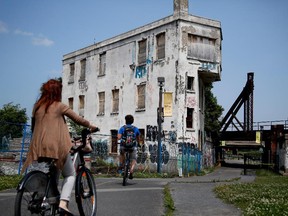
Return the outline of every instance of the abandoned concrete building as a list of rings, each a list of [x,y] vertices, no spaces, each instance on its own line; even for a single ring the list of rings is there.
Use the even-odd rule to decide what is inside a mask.
[[[163,171],[173,171],[179,169],[179,159],[184,153],[180,146],[184,143],[189,145],[201,155],[201,164],[205,161],[206,165],[213,162],[212,148],[206,140],[204,128],[204,86],[209,83],[221,80],[221,49],[222,39],[221,22],[188,14],[188,0],[174,0],[174,11],[172,15],[138,28],[111,38],[91,45],[67,54],[63,55],[63,92],[62,101],[68,104],[75,111],[100,127],[102,131],[94,138],[104,141],[107,146],[107,159],[116,161],[118,149],[116,137],[118,129],[125,124],[125,115],[132,114],[135,119],[134,123],[141,131],[141,157],[137,160],[139,168],[143,164],[149,164],[150,168],[156,167],[158,122],[157,120],[159,100],[159,84],[163,86],[163,110],[164,120],[162,124],[162,155]]]

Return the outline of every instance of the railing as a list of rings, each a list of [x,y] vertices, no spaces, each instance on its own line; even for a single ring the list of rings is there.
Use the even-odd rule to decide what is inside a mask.
[[[276,125],[282,125],[284,126],[284,130],[288,130],[288,120],[276,120],[272,121],[265,121],[253,122],[253,129],[254,131],[265,130],[271,130],[271,126]],[[235,125],[231,124],[227,129],[227,131],[237,131],[237,128],[241,128],[240,124],[236,122],[237,123],[233,122],[234,124]],[[242,125],[244,125],[243,121],[241,124]]]

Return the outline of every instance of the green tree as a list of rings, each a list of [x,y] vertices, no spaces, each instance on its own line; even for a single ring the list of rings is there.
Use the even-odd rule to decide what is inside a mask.
[[[220,130],[221,128],[220,123],[221,123],[219,119],[221,116],[224,110],[222,106],[218,105],[217,100],[217,98],[213,95],[212,90],[213,86],[214,85],[210,84],[205,87],[205,130],[208,135],[210,135],[214,143],[217,143],[219,140]]]
[[[79,125],[73,121],[71,119],[67,118],[67,124],[68,122],[70,132],[74,135],[79,135],[77,136],[81,135],[81,131],[85,128],[83,126]]]
[[[12,103],[8,103],[8,104],[3,105],[3,107],[0,111],[0,139],[4,136],[10,136],[10,134],[12,138],[22,137],[23,125],[27,122],[28,118],[26,114],[26,110],[25,108],[21,108],[19,104],[13,105]]]

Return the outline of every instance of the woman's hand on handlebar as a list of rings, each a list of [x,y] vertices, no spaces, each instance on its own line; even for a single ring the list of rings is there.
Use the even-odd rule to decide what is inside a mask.
[[[95,132],[100,131],[100,128],[97,127],[93,125],[90,125],[89,128],[92,133]]]

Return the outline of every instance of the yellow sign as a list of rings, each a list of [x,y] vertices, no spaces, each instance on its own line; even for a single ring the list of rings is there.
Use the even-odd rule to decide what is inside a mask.
[[[261,142],[261,132],[260,131],[256,131],[256,143],[260,144]]]
[[[171,91],[169,94],[169,92],[165,92],[164,95],[164,117],[172,117],[172,105],[173,103],[172,104],[173,98],[172,100],[172,95]]]

